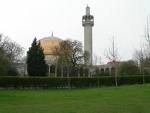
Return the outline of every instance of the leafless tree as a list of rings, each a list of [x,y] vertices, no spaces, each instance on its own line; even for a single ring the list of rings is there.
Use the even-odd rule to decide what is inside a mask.
[[[134,55],[134,60],[137,62],[140,69],[140,72],[143,76],[143,84],[145,82],[144,77],[144,72],[146,68],[146,70],[149,69],[150,65],[150,21],[149,23],[150,18],[148,16],[147,20],[146,27],[144,35],[145,40],[143,41],[145,41],[140,48],[140,49],[135,50]]]
[[[83,50],[82,47],[82,43],[78,41],[74,40],[75,41],[70,40],[66,40],[61,42],[60,41],[60,46],[55,48],[54,49],[53,51],[56,56],[58,57],[58,61],[57,61],[59,65],[60,65],[62,69],[61,68],[61,73],[63,73],[63,67],[67,67],[67,75],[68,77],[70,72],[68,71],[71,71],[71,67],[73,69],[78,69],[80,64],[83,64],[84,60],[84,59],[86,55]]]
[[[143,64],[145,57],[143,48],[142,47],[138,50],[135,50],[133,57],[135,58],[133,58],[137,64],[140,68],[140,72],[142,73],[143,68]]]
[[[119,60],[118,48],[116,46],[118,45],[115,44],[114,35],[111,42],[111,45],[106,51],[105,55],[106,57],[110,62]]]
[[[148,16],[147,21],[145,33],[146,45],[147,45],[146,52],[145,53],[146,57],[150,57],[150,21],[149,23],[150,20]]]
[[[16,69],[13,64],[16,63],[20,62],[22,54],[23,54],[23,49],[20,45],[15,42],[11,41],[8,37],[3,35],[4,34],[0,34],[0,69],[1,67],[0,75],[2,74],[6,75],[7,73],[7,76],[9,72],[11,76],[12,75],[18,75],[18,73]]]
[[[79,64],[83,63],[84,57],[85,57],[82,47],[82,43],[78,41],[64,40],[66,41],[62,41],[60,44],[60,47],[56,48],[55,47],[54,54],[55,52],[58,57],[59,55],[59,60],[64,63],[64,62],[67,63],[68,63],[74,67]]]
[[[117,87],[118,85],[117,79],[118,73],[118,63],[117,63],[119,59],[118,47],[117,49],[116,45],[117,46],[115,43],[114,36],[113,37],[111,43],[110,49],[109,47],[107,51],[106,49],[106,54],[105,55],[108,60],[113,63],[113,67],[115,68],[115,83]]]
[[[24,52],[24,50],[20,45],[15,42],[10,40],[11,39],[6,36],[2,35],[0,35],[0,47],[5,51],[6,55],[10,60],[10,61],[14,63],[15,61],[15,63],[20,61],[20,59],[21,59]]]

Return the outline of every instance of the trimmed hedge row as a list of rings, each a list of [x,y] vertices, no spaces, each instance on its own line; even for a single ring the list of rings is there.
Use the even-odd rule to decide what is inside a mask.
[[[65,77],[63,78],[59,78],[41,77],[0,77],[0,87],[3,88],[16,88],[14,89],[21,88],[79,88],[94,87],[111,86],[115,86],[115,77],[113,76],[107,76],[103,77],[102,77],[84,78],[69,78]],[[144,79],[143,76],[123,76],[121,77],[117,77],[117,81],[118,85],[135,84],[143,84],[143,82],[146,83],[150,83],[150,76],[144,76]]]

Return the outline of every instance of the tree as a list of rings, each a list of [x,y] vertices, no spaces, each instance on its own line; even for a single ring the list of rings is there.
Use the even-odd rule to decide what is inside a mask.
[[[118,48],[117,48],[115,44],[114,35],[111,42],[111,44],[110,49],[109,47],[107,51],[106,49],[106,54],[105,55],[108,60],[112,62],[113,61],[115,61],[119,60]]]
[[[86,54],[83,50],[82,47],[82,43],[76,40],[72,41],[73,40],[65,40],[61,42],[60,41],[60,46],[55,48],[54,51],[55,54],[58,59],[58,64],[59,64],[63,67],[67,67],[68,73],[69,75],[69,70],[71,74],[75,74],[77,69],[80,64],[83,64],[84,60],[85,56],[86,58]]]
[[[113,63],[113,67],[115,70],[115,83],[117,87],[118,85],[117,81],[118,71],[118,65],[117,61],[119,60],[118,50],[115,44],[114,37],[114,35],[111,42],[111,47],[108,49],[106,55],[105,53],[106,58],[110,61],[108,62],[112,62]]]
[[[21,59],[24,52],[23,46],[22,48],[18,43],[17,43],[13,41],[11,41],[11,39],[6,36],[5,36],[1,34],[0,37],[0,46],[5,52],[7,58],[9,58],[10,62],[13,63],[18,63]]]
[[[63,48],[62,51],[63,52],[65,53],[64,61],[66,59],[67,62],[71,64],[71,66],[75,67],[79,64],[83,63],[83,62],[85,55],[82,48],[82,43],[76,40],[72,41],[71,40],[67,40],[63,42],[62,41],[60,48]]]
[[[43,50],[40,45],[40,41],[39,43],[37,43],[37,39],[35,38],[33,41],[33,42],[27,53],[27,70],[29,75],[32,76],[46,76],[46,75],[48,71],[48,67],[45,61],[45,57],[43,51]]]
[[[9,64],[10,66],[10,63],[7,57],[6,57],[4,52],[0,46],[0,75],[7,75]]]
[[[149,57],[150,57],[150,24],[149,26],[150,22],[149,24],[149,18],[147,18],[147,22],[145,34],[145,38],[147,43],[146,42],[147,48],[147,52],[146,56]]]
[[[142,46],[140,49],[141,50],[136,50],[134,53],[134,59],[137,64],[138,64],[140,70],[140,74],[144,74],[144,63],[145,57]]]
[[[145,41],[141,47],[139,48],[141,49],[136,50],[134,54],[134,58],[136,62],[137,61],[139,65],[140,69],[140,73],[144,75],[145,71],[150,72],[150,28],[149,17],[147,20],[145,34],[144,36],[145,40],[143,41]]]
[[[20,45],[15,42],[10,40],[11,39],[1,34],[0,35],[0,71],[1,69],[0,74],[1,75],[9,76],[18,75],[17,69],[15,68],[14,63],[18,63],[19,59],[20,60],[23,53],[23,49]]]
[[[121,63],[119,69],[119,75],[135,75],[139,73],[139,70],[137,65],[133,60],[129,60],[129,61]]]

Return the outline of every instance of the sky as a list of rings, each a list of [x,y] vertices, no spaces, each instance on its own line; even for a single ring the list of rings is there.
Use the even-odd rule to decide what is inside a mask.
[[[82,16],[85,15],[85,9],[87,5],[90,7],[91,13],[94,17],[93,36],[93,54],[97,56],[102,56],[102,62],[107,62],[107,59],[105,57],[106,50],[111,46],[111,40],[114,35],[116,46],[118,48],[118,52],[121,60],[127,60],[132,58],[135,50],[139,48],[141,44],[144,39],[144,33],[148,16],[150,15],[150,0],[0,0],[0,33],[2,33],[6,36],[10,37],[14,41],[15,41],[25,48],[26,52],[31,45],[34,38],[40,39],[44,37],[50,36],[53,31],[54,36],[58,37],[62,39],[69,39],[78,40],[82,42],[84,41],[84,30],[82,24]]]

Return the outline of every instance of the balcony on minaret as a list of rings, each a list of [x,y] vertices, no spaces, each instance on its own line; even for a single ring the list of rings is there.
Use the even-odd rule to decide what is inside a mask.
[[[94,17],[91,15],[84,15],[82,18],[82,25],[84,26],[88,25],[93,26],[94,24]]]
[[[94,24],[94,18],[91,14],[90,16],[90,8],[87,4],[86,11],[86,16],[85,14],[82,18],[82,25],[84,26],[88,25],[93,26]]]

